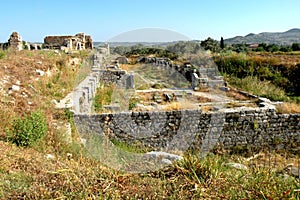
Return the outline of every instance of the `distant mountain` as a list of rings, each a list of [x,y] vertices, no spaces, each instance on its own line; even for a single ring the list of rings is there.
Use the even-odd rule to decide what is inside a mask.
[[[283,32],[262,32],[264,33],[255,34],[251,33],[245,36],[238,36],[224,40],[225,44],[239,44],[243,43],[250,44],[262,43],[273,44],[286,45],[290,45],[293,43],[300,43],[300,29],[296,28]]]
[[[146,47],[166,47],[166,46],[174,44],[180,42],[178,41],[173,41],[171,42],[93,42],[93,43],[95,47],[100,46],[104,46],[105,43],[109,43],[110,47],[123,46],[129,46],[140,45],[140,44]],[[194,42],[198,42],[200,41],[196,41]]]

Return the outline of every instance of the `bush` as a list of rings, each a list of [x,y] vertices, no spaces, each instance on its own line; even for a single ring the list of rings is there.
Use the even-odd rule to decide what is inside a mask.
[[[3,59],[6,55],[4,51],[0,50],[0,59]]]
[[[141,101],[137,98],[130,98],[129,103],[129,110],[131,110],[137,106],[137,104]]]
[[[27,147],[32,145],[43,137],[44,137],[47,131],[47,125],[46,120],[42,113],[39,111],[33,111],[35,112],[31,112],[29,116],[25,114],[24,118],[19,117],[13,121],[12,128],[7,131],[8,133],[8,138],[11,142],[16,144],[18,146],[23,146]]]

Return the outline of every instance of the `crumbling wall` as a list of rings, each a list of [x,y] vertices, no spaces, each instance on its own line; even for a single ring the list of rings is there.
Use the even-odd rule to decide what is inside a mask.
[[[219,87],[224,86],[224,84],[223,77],[219,75],[219,74],[216,68],[214,67],[209,68],[199,67],[196,70],[191,64],[187,63],[186,63],[182,65],[174,64],[170,61],[171,60],[166,58],[148,57],[140,57],[137,61],[137,62],[155,65],[161,67],[173,69],[177,71],[181,74],[189,81],[192,83],[192,88],[196,90],[199,88],[204,87]]]
[[[14,50],[19,51],[23,49],[23,42],[21,37],[18,32],[13,32],[10,36],[7,43],[0,43],[0,49],[6,49],[10,48]]]
[[[22,39],[20,35],[18,34],[20,33],[14,32],[13,32],[10,37],[8,41],[9,47],[10,48],[14,49],[15,50],[19,51],[23,49]]]
[[[90,35],[85,35],[85,49],[93,49],[93,41]]]
[[[117,84],[121,87],[126,88],[133,88],[134,86],[133,75],[127,74],[125,70],[118,69],[112,68],[114,69],[105,69],[105,67],[101,65],[103,57],[103,55],[99,54],[95,54],[92,58],[92,62],[93,64],[92,68],[92,72],[77,86],[73,93],[74,113],[91,113],[93,100],[99,83],[112,84]]]
[[[91,36],[87,35],[86,35],[83,33],[79,33],[74,36],[46,36],[44,39],[44,43],[46,48],[57,49],[61,49],[78,50],[91,49],[93,48],[93,44]]]
[[[174,150],[182,151],[189,148],[196,149],[206,152],[215,147],[232,148],[238,147],[271,148],[269,147],[291,149],[300,146],[300,114],[278,114],[274,106],[269,105],[267,102],[261,103],[262,107],[256,108],[226,109],[210,112],[204,112],[200,109],[190,110],[156,111],[128,112],[96,114],[91,114],[91,107],[93,96],[99,81],[110,82],[117,82],[126,75],[125,71],[119,70],[111,70],[99,69],[98,65],[93,71],[94,76],[89,76],[78,89],[76,98],[74,98],[74,104],[79,106],[74,108],[75,113],[74,118],[78,130],[82,135],[91,134],[107,135],[110,139],[132,144],[163,151]],[[102,56],[94,55],[94,64],[100,65]],[[130,76],[124,80],[130,80]],[[84,110],[85,106],[89,109]],[[82,106],[79,102],[83,102]]]
[[[44,39],[44,43],[46,47],[53,48],[59,48],[60,50],[60,47],[65,45],[65,41],[68,39],[69,39],[73,36],[46,36]]]
[[[151,147],[155,150],[165,150],[177,148],[182,151],[182,146],[187,148],[186,143],[190,144],[189,148],[200,149],[204,149],[211,144],[211,149],[218,146],[225,148],[244,147],[265,148],[281,148],[294,150],[292,148],[299,147],[300,143],[300,114],[277,114],[274,109],[264,108],[260,108],[252,109],[251,108],[242,111],[234,110],[224,112],[208,113],[204,113],[200,110],[158,111],[128,112],[105,114],[96,114],[92,115],[86,114],[75,114],[75,122],[80,133],[95,133],[108,136],[112,139],[132,144],[139,144],[145,147]]]

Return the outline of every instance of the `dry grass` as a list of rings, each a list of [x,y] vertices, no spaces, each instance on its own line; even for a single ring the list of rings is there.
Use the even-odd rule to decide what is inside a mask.
[[[230,90],[226,92],[226,96],[229,97],[231,97],[236,100],[247,101],[245,100],[250,100],[250,98],[240,93],[233,89],[230,89]]]
[[[298,54],[299,53],[291,53],[279,54],[267,52],[249,52],[249,56],[255,60],[263,62],[270,62],[272,66],[273,65],[278,65],[282,64],[287,65],[293,65],[296,63],[300,63],[300,58]]]
[[[276,86],[269,81],[262,81],[260,80],[256,77],[248,76],[242,79],[237,78],[232,76],[229,80],[230,83],[238,88],[240,88],[250,93],[260,96],[268,98],[275,101],[281,101],[285,99],[286,99],[286,94],[284,90],[283,89]]]
[[[164,110],[166,111],[177,110],[182,110],[183,109],[181,103],[179,102],[174,102],[170,103],[164,106]]]
[[[295,103],[291,103],[286,102],[279,104],[276,107],[276,108],[279,114],[280,113],[284,114],[295,113],[300,113],[300,104]]]
[[[0,116],[1,123],[0,128],[0,134],[5,136],[5,129],[9,127],[12,121],[15,117],[20,116],[40,108],[44,112],[47,117],[48,124],[50,128],[48,135],[53,135],[51,127],[55,120],[57,120],[57,110],[54,109],[54,104],[50,103],[52,99],[60,100],[73,89],[77,71],[80,67],[83,57],[76,58],[78,62],[75,62],[73,57],[60,52],[48,51],[29,51],[25,50],[20,52],[8,51],[7,50],[5,58],[0,59],[0,107],[1,111]],[[37,69],[45,72],[44,76],[40,76],[36,71]],[[11,90],[12,85],[16,85],[21,88],[18,90]]]
[[[76,155],[71,151],[65,151],[73,154],[53,154],[55,158],[47,158],[47,153],[41,153],[33,149],[20,148],[8,143],[0,141],[0,199],[58,199],[233,199],[260,199],[266,197],[269,199],[298,199],[300,194],[295,191],[300,186],[298,181],[290,177],[285,179],[278,175],[283,168],[285,163],[291,163],[295,158],[290,160],[283,156],[277,156],[278,171],[271,171],[268,166],[270,155],[262,153],[249,158],[244,158],[240,156],[224,157],[216,155],[210,155],[203,159],[188,155],[181,161],[159,171],[142,174],[129,174],[117,172],[104,166],[100,163],[90,158],[81,150]],[[229,162],[235,162],[240,163],[248,167],[246,171],[230,168],[225,164]],[[273,159],[277,154],[272,154]]]
[[[209,105],[203,105],[205,106],[201,106],[201,108],[202,112],[207,113],[205,112],[209,112],[213,110],[213,107]]]
[[[57,67],[56,59],[60,64],[69,64],[61,60],[61,56],[52,52],[32,51],[22,51],[8,54],[5,58],[0,60],[0,80],[3,80],[3,75],[10,75],[8,81],[4,86],[5,97],[1,94],[0,110],[1,132],[10,122],[10,118],[21,115],[28,110],[32,110],[40,107],[47,118],[49,129],[46,138],[31,148],[21,148],[9,143],[4,140],[0,140],[0,199],[264,199],[299,199],[300,194],[295,191],[300,187],[299,180],[291,177],[285,178],[275,173],[281,171],[285,163],[297,163],[299,155],[291,157],[287,155],[279,158],[277,162],[284,163],[272,171],[268,168],[262,167],[254,162],[240,156],[218,155],[210,155],[202,159],[195,156],[185,155],[185,159],[157,172],[151,172],[144,174],[129,174],[116,171],[105,166],[90,156],[88,152],[76,141],[77,137],[73,135],[74,142],[69,144],[63,141],[62,131],[53,126],[59,121],[65,123],[68,119],[67,115],[62,110],[55,110],[50,102],[54,98],[58,98],[55,91],[61,91],[61,95],[66,94],[71,87],[74,78],[72,70],[76,71],[77,67]],[[68,74],[61,74],[58,80],[48,77],[43,78],[35,74],[35,69],[39,67],[45,70],[52,67],[52,77],[63,71]],[[225,163],[235,161],[250,167],[245,171],[229,168]],[[8,88],[18,79],[21,83],[21,90],[10,94],[6,93]],[[51,83],[52,87],[50,92],[46,90],[47,83]],[[269,163],[267,154],[261,163]],[[21,96],[21,92],[26,92],[27,96]],[[42,60],[43,65],[36,63]],[[180,105],[174,104],[175,109]],[[48,154],[55,156],[51,159]],[[272,153],[272,159],[276,154]],[[30,85],[34,86],[33,90]]]
[[[129,71],[133,71],[139,68],[140,66],[141,68],[141,64],[121,64],[120,67],[121,69]]]
[[[185,99],[179,102],[172,102],[165,104],[164,109],[165,111],[178,110],[196,109],[200,108],[198,106],[198,105],[191,102]]]
[[[10,127],[11,123],[15,117],[16,115],[14,111],[8,106],[6,105],[0,104],[0,111],[1,109],[0,116],[1,121],[0,126],[0,138],[5,136],[5,129],[9,127]]]

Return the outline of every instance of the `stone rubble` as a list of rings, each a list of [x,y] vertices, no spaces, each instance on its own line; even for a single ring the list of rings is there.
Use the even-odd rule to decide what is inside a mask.
[[[159,152],[182,152],[189,149],[199,150],[205,154],[217,146],[225,148],[242,147],[251,147],[262,148],[268,146],[272,146],[276,148],[289,148],[291,143],[300,146],[300,114],[278,114],[272,102],[260,97],[260,108],[247,108],[233,109],[219,108],[210,112],[204,112],[200,109],[188,110],[158,111],[125,112],[117,113],[91,114],[91,104],[93,96],[99,81],[106,81],[112,83],[118,81],[127,74],[120,70],[107,69],[103,66],[93,67],[93,73],[84,81],[78,87],[75,98],[73,98],[75,115],[74,118],[79,132],[94,132],[100,134],[105,134],[109,133],[108,138],[130,144],[139,144],[143,147],[147,147]],[[155,58],[151,58],[156,63],[162,66],[171,64],[166,61]],[[215,75],[214,80],[219,83],[224,81],[221,78]],[[99,59],[102,55],[95,55],[94,63],[99,63]],[[145,58],[140,58],[140,62],[145,62]],[[169,158],[163,158],[167,164]],[[208,74],[214,72],[207,70]],[[180,95],[176,95],[178,99]]]

